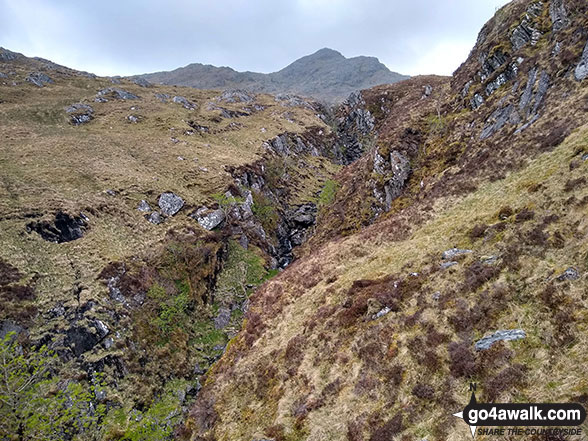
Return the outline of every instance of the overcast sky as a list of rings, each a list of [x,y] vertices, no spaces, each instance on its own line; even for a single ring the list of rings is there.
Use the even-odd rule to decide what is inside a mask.
[[[451,74],[467,56],[481,27],[506,0],[180,0],[101,0],[97,1],[71,0],[0,0],[0,46],[31,56],[39,56],[67,66],[103,75],[127,75],[172,69],[194,62],[268,73],[281,69],[294,60],[324,47],[335,49],[347,57],[362,55],[376,56],[392,70],[406,74]]]

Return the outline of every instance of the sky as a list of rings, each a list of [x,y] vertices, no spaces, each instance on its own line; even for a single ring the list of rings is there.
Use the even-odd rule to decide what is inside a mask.
[[[128,75],[174,69],[194,62],[267,73],[277,71],[299,58],[326,47],[337,50],[347,57],[363,55],[378,57],[390,70],[410,75],[425,74],[450,75],[467,57],[483,24],[509,0],[181,0],[102,0],[98,1],[62,0],[0,0],[0,46],[30,56],[38,56],[66,66],[103,75]]]

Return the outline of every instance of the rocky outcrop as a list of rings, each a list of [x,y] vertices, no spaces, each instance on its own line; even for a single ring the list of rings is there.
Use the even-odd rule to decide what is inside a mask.
[[[582,55],[580,61],[576,67],[574,73],[576,81],[581,81],[588,77],[588,42],[587,42]]]
[[[249,103],[255,101],[255,97],[247,91],[239,89],[232,89],[224,91],[219,97],[215,98],[220,102],[233,103]]]
[[[188,100],[188,99],[182,96],[174,96],[172,100],[174,103],[181,104],[185,109],[190,110],[194,110],[196,109],[196,105]]]
[[[41,221],[28,223],[26,227],[27,232],[36,232],[45,240],[50,242],[59,243],[68,242],[82,238],[84,233],[87,228],[87,220],[80,216],[72,216],[63,212],[57,212],[53,221]]]
[[[108,100],[108,98],[119,100],[136,100],[140,98],[138,96],[123,89],[110,87],[110,88],[101,89],[97,94],[95,101],[99,102],[103,102]]]
[[[500,341],[510,341],[522,339],[526,338],[526,333],[521,329],[515,329],[513,330],[500,330],[488,336],[486,336],[475,343],[475,350],[480,351],[490,349],[491,346]]]
[[[212,210],[207,207],[202,207],[194,213],[189,215],[196,220],[201,227],[209,231],[213,230],[217,227],[224,221],[226,217],[225,213],[221,208]]]
[[[366,109],[366,104],[360,92],[356,92],[351,94],[343,104],[340,111],[340,115],[336,120],[336,124],[337,142],[335,147],[335,151],[339,162],[346,165],[355,161],[361,157],[373,139],[374,119],[369,110]]]
[[[374,171],[378,176],[378,181],[373,182],[374,190],[374,195],[381,205],[383,205],[385,211],[390,210],[391,203],[402,194],[406,183],[410,176],[411,172],[410,162],[404,154],[395,150],[391,151],[388,157],[384,157],[376,150],[374,153]]]
[[[514,51],[517,51],[527,44],[535,45],[538,41],[542,34],[537,23],[538,19],[542,15],[544,4],[540,1],[531,4],[527,9],[519,25],[513,29],[510,39]]]
[[[76,103],[71,105],[66,108],[66,113],[69,114],[70,122],[74,125],[78,125],[85,124],[91,121],[94,117],[94,110],[90,105],[80,103]]]
[[[551,0],[549,8],[550,16],[552,23],[552,28],[553,32],[558,32],[566,28],[570,23],[564,0]]]
[[[29,74],[25,79],[26,81],[31,83],[38,87],[43,87],[48,84],[53,84],[54,82],[52,78],[51,78],[47,75],[41,72],[36,72]]]

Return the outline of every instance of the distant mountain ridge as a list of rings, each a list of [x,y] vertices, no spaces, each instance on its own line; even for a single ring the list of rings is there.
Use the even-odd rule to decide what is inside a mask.
[[[300,58],[278,72],[266,74],[253,72],[240,72],[228,67],[217,67],[195,63],[170,71],[151,73],[138,76],[154,83],[188,86],[200,89],[225,89],[242,88],[256,92],[276,94],[281,93],[293,93],[332,103],[344,100],[351,92],[383,84],[392,84],[410,77],[391,71],[375,57],[361,56],[347,59],[339,52],[325,47],[313,54]]]

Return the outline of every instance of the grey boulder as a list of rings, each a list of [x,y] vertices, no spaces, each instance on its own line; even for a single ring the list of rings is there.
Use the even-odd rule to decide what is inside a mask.
[[[103,102],[104,99],[107,99],[104,97],[111,97],[115,99],[124,100],[134,100],[139,99],[139,97],[125,90],[119,88],[115,88],[111,87],[112,88],[106,88],[101,90],[97,93],[97,97],[98,101]]]
[[[189,100],[182,96],[174,96],[172,100],[175,103],[181,104],[183,107],[189,110],[195,110],[196,106],[196,105],[189,101]]]
[[[442,253],[442,259],[445,260],[449,260],[459,256],[472,253],[474,251],[467,249],[452,248],[448,250],[447,250]]]
[[[224,221],[226,216],[222,209],[210,210],[206,207],[202,207],[190,216],[196,219],[200,226],[209,231],[214,229]]]
[[[558,281],[574,281],[579,279],[580,275],[577,269],[571,267],[569,268],[568,268],[560,275],[557,278]]]
[[[184,200],[180,197],[173,193],[168,192],[160,195],[159,199],[158,204],[161,209],[162,214],[166,216],[173,216],[180,211],[180,210],[184,205]]]
[[[142,212],[151,212],[152,210],[148,202],[144,200],[141,200],[138,206],[137,210],[141,211]]]
[[[54,81],[47,75],[43,73],[39,72],[33,72],[26,77],[25,80],[39,87],[44,87],[44,85],[54,83]]]
[[[521,329],[516,329],[512,330],[500,330],[488,336],[486,336],[475,343],[475,348],[477,351],[486,350],[490,348],[494,343],[501,341],[510,341],[522,339],[526,337],[526,333]]]
[[[79,125],[84,124],[90,122],[93,118],[94,111],[92,107],[86,104],[76,103],[69,106],[65,109],[70,116],[70,122],[74,125]]]
[[[161,224],[163,222],[163,218],[161,217],[160,213],[155,211],[148,216],[147,219],[150,223],[157,225]]]

